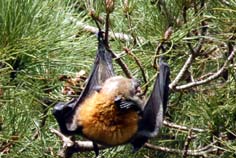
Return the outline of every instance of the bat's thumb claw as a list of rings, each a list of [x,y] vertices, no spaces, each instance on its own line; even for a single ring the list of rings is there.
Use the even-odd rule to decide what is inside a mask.
[[[52,111],[53,115],[59,115],[63,109],[65,105],[65,103],[64,102],[61,102],[57,103],[54,107]]]

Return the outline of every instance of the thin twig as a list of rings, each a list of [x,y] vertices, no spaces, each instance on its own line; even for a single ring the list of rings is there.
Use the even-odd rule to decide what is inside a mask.
[[[101,28],[98,22],[98,18],[92,13],[91,12],[91,16],[93,20],[94,20],[97,27],[98,31],[101,31]]]
[[[186,158],[188,155],[189,146],[193,137],[192,136],[192,129],[189,129],[188,135],[186,140],[184,144],[183,154],[183,158]]]
[[[105,43],[108,47],[108,43],[109,39],[108,40],[109,36],[109,17],[110,13],[107,13],[106,16],[105,29]]]
[[[212,149],[212,145],[213,146],[219,141],[216,140],[211,143],[199,149],[199,151],[205,151],[210,149],[211,147]]]
[[[98,32],[98,28],[96,27],[91,26],[84,23],[71,16],[69,16],[65,19],[69,22],[73,23],[78,27],[83,29],[84,31],[92,33],[96,33]],[[137,39],[135,39],[130,35],[123,33],[115,33],[110,31],[109,33],[109,37],[112,39],[118,39],[122,41],[133,42]],[[141,42],[139,43],[143,43],[146,40],[142,37],[135,37]]]
[[[183,152],[183,150],[169,148],[157,146],[147,143],[146,142],[145,147],[149,149],[165,152],[167,153],[178,154],[182,154]],[[187,150],[187,155],[190,156],[205,156],[210,153],[214,152],[218,150],[216,147],[211,147],[210,149],[206,150],[203,151],[201,148],[196,150]]]
[[[191,53],[183,66],[175,78],[174,81],[172,81],[170,85],[169,84],[170,89],[174,89],[179,82],[182,78],[184,75],[186,71],[190,66],[192,63],[194,59],[194,55],[192,54]]]
[[[164,34],[163,39],[162,38],[161,42],[158,43],[156,48],[155,51],[155,56],[153,62],[153,64],[152,64],[155,69],[157,70],[157,57],[160,56],[160,53],[161,49],[163,53],[165,52],[164,45],[166,42],[167,41],[169,40],[173,32],[173,27],[171,26],[169,27],[168,27]]]
[[[166,120],[164,120],[163,123],[166,127],[174,128],[175,129],[185,131],[189,131],[190,128],[185,126],[175,124],[175,123],[170,122]],[[192,128],[190,129],[194,132],[198,132],[202,133],[203,132],[207,132],[203,129],[197,128]]]
[[[114,52],[110,50],[111,54],[112,54],[112,58],[114,58],[117,63],[122,69],[126,76],[126,77],[131,78],[132,78],[132,76],[131,72],[128,67],[123,61],[120,57],[117,56]]]
[[[140,61],[134,53],[132,53],[132,51],[127,48],[124,48],[125,52],[132,57],[134,58],[132,59],[134,59],[136,63],[139,67],[141,71],[144,83],[145,87],[144,85],[144,91],[142,92],[141,96],[145,95],[148,90],[147,78],[146,77],[145,71]]]
[[[159,43],[158,43],[156,48],[155,51],[155,55],[152,66],[155,67],[153,68],[157,70],[157,58],[160,54],[161,49],[162,50],[164,42],[163,41]]]

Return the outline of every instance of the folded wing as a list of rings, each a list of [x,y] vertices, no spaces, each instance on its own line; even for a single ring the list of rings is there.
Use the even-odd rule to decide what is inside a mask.
[[[98,47],[95,60],[93,66],[92,71],[89,77],[86,85],[84,89],[79,97],[75,99],[73,99],[69,102],[66,103],[60,102],[56,104],[53,110],[53,114],[57,121],[59,125],[60,129],[63,134],[70,135],[76,133],[78,129],[75,127],[72,128],[71,126],[76,109],[77,109],[81,102],[83,102],[85,98],[91,94],[107,79],[115,75],[113,68],[111,55],[110,50],[108,50],[104,42],[102,33],[101,30],[98,34]]]
[[[169,77],[170,73],[169,67],[167,63],[165,63],[161,60],[159,66],[160,64],[160,71],[155,82],[151,95],[147,101],[143,111],[143,115],[141,120],[139,122],[139,127],[137,135],[136,135],[131,143],[133,146],[134,151],[136,151],[149,139],[147,138],[153,137],[157,135],[161,126],[162,126],[164,115],[167,106],[169,91],[169,85],[170,81]]]

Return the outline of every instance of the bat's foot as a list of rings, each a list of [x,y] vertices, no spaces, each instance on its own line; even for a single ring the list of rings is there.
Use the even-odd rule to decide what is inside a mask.
[[[99,154],[99,150],[98,146],[94,141],[93,143],[93,147],[95,154],[95,158],[97,158]]]
[[[131,141],[132,147],[132,153],[135,153],[136,152],[147,142],[148,138],[148,137],[140,135],[138,135]]]

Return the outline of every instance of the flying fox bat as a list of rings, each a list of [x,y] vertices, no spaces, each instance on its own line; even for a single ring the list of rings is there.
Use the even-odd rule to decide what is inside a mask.
[[[127,143],[131,143],[135,152],[150,138],[156,136],[162,124],[165,111],[167,106],[169,89],[168,85],[170,81],[169,76],[170,72],[169,67],[166,63],[160,61],[160,71],[155,82],[153,89],[150,96],[146,101],[138,95],[140,91],[140,83],[135,79],[131,79],[120,76],[116,76],[113,69],[112,60],[110,51],[105,44],[103,39],[102,32],[98,32],[98,49],[93,68],[86,85],[83,91],[78,99],[75,99],[67,103],[58,103],[54,108],[53,113],[59,125],[61,132],[66,135],[80,134],[94,142],[96,155],[97,154],[96,143],[108,146],[114,146]]]
[[[95,92],[98,87],[107,79],[115,75],[113,68],[112,61],[111,53],[109,51],[106,47],[104,43],[103,36],[103,32],[100,31],[98,34],[98,48],[92,71],[85,86],[84,90],[83,90],[78,98],[74,99],[67,103],[60,102],[56,104],[53,110],[53,114],[57,121],[59,126],[62,133],[66,135],[72,135],[77,133],[77,131],[69,130],[72,122],[73,121],[73,117],[76,111],[76,110],[83,101],[94,92]]]

